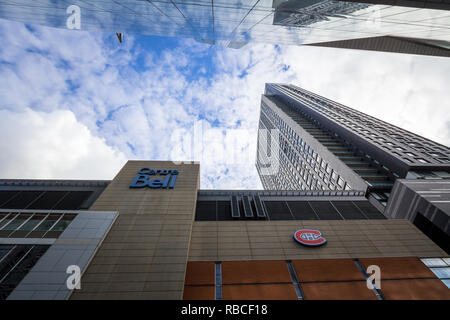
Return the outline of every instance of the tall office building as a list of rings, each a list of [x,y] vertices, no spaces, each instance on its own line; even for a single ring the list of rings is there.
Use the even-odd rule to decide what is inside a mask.
[[[60,28],[166,36],[185,37],[211,44],[218,44],[238,49],[250,42],[258,42],[295,45],[308,45],[408,53],[441,56],[450,56],[450,5],[447,0],[439,1],[427,1],[361,0],[361,2],[349,1],[315,0],[220,0],[214,1],[200,0],[184,1],[180,0],[142,1],[137,0],[115,1],[88,1],[17,0],[13,1],[0,1],[0,18]]]
[[[449,224],[450,207],[445,196],[450,176],[450,148],[303,89],[292,85],[278,84],[266,84],[265,93],[262,97],[259,127],[260,131],[258,138],[258,155],[256,165],[264,188],[268,190],[357,190],[365,192],[370,202],[389,217],[409,219],[422,228],[424,232],[448,251],[450,229]],[[411,194],[427,194],[431,195],[422,199],[421,212],[417,210],[420,200]],[[408,210],[408,203],[413,197],[418,204]],[[422,219],[426,218],[429,222],[428,228]],[[410,195],[405,195],[406,189],[410,190]],[[396,201],[404,201],[401,206]]]

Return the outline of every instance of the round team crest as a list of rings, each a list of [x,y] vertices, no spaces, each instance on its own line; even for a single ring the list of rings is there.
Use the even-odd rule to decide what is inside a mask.
[[[295,241],[305,246],[309,246],[314,247],[323,245],[328,242],[327,241],[322,235],[320,231],[319,230],[311,229],[300,229],[295,232],[293,236]]]

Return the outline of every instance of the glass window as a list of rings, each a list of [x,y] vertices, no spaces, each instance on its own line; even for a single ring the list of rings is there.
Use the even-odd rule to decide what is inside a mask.
[[[443,268],[431,268],[431,271],[436,274],[437,277],[441,279],[442,278],[446,278],[450,279],[450,267],[447,267]]]
[[[335,180],[336,180],[338,176],[336,172],[334,170],[331,176],[332,179]]]
[[[8,224],[4,226],[3,230],[15,230],[27,220],[30,216],[29,214],[20,214],[16,216],[15,219],[11,220]]]
[[[13,246],[11,245],[0,245],[0,259],[4,256],[10,251]]]
[[[19,230],[29,231],[33,230],[36,225],[42,221],[45,217],[45,215],[41,214],[34,214],[31,219],[27,221],[24,225],[21,226]]]
[[[50,230],[53,231],[61,231],[65,230],[70,223],[72,221],[68,220],[62,219]]]
[[[442,280],[442,281],[450,290],[450,280]]]
[[[72,214],[65,214],[51,230],[52,231],[64,231],[73,219],[76,216]]]
[[[446,264],[442,259],[438,258],[428,258],[424,259],[421,259],[421,260],[426,266],[431,267],[442,266],[446,266]]]
[[[38,231],[48,231],[55,223],[55,222],[59,219],[60,215],[50,215],[35,229]]]
[[[5,225],[11,221],[17,214],[11,214],[7,217],[4,217],[2,221],[0,221],[0,229]]]

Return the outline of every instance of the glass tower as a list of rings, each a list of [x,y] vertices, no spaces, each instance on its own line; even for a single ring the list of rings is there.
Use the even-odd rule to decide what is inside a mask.
[[[450,170],[450,148],[318,95],[293,85],[277,84],[266,84],[265,94],[262,95],[256,166],[265,190],[360,190],[372,195],[380,202],[385,205],[396,178],[448,177]],[[276,163],[276,170],[267,173],[267,165]]]
[[[396,3],[390,0],[380,1],[376,0],[356,2],[321,0],[148,0],[99,1],[70,0],[6,0],[0,2],[0,18],[60,28],[167,36],[187,37],[210,44],[218,44],[238,49],[251,41],[256,42],[296,45],[306,44],[313,45],[446,56],[450,56],[450,5],[445,0],[437,6],[425,6],[417,1],[402,1],[410,7],[390,5]]]

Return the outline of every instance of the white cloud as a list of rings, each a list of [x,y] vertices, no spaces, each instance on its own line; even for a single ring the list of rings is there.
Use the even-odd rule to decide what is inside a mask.
[[[64,179],[111,179],[126,162],[125,156],[111,147],[106,145],[104,140],[93,136],[85,126],[77,121],[73,113],[67,110],[57,110],[49,113],[34,111],[30,109],[18,112],[14,112],[7,110],[0,110],[0,159],[0,177],[5,178],[34,178],[39,179],[43,178]]]
[[[106,175],[113,176],[117,171],[116,164],[126,158],[169,160],[201,160],[201,188],[231,189],[262,188],[254,165],[260,102],[266,82],[292,83],[444,144],[450,145],[450,116],[448,112],[450,73],[450,59],[341,49],[250,44],[239,50],[212,47],[189,40],[180,40],[178,46],[160,51],[144,46],[142,38],[127,35],[124,44],[119,44],[115,36],[76,31],[36,27],[32,32],[20,23],[0,21],[0,36],[5,45],[0,48],[0,109],[23,113],[31,124],[28,133],[41,130],[33,119],[41,117],[47,121],[49,116],[69,111],[74,123],[72,134],[66,136],[66,143],[83,148],[74,132],[79,125],[90,133],[86,141],[103,141],[103,158],[111,157],[113,165],[102,168]],[[70,170],[65,164],[68,160],[62,151],[40,160],[40,177],[81,177],[81,162],[88,169],[97,157],[83,156]],[[30,172],[23,176],[22,153],[31,154],[32,146],[22,141],[17,151],[4,141],[6,156],[0,157],[1,177],[32,177]],[[199,120],[208,132],[201,147],[204,151],[200,158],[192,152],[189,138]],[[48,122],[46,132],[59,131],[52,122]],[[231,142],[229,137],[236,133],[240,134],[238,141]],[[230,159],[230,150],[236,150],[236,158]],[[97,176],[82,176],[93,179]],[[115,149],[120,153],[113,156]],[[56,149],[64,150],[61,145]]]
[[[450,97],[448,86],[450,82],[450,59],[446,58],[354,50],[305,47],[284,47],[281,55],[290,66],[297,76],[293,83],[306,89],[351,107],[415,133],[450,147],[450,116],[448,104]]]

